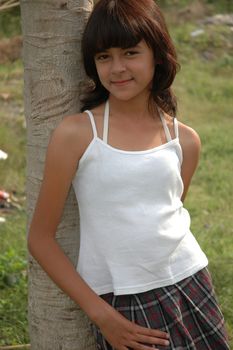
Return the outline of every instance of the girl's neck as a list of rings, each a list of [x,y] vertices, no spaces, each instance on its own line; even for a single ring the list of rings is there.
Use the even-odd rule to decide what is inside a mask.
[[[158,116],[158,112],[156,106],[155,107],[153,113],[149,105],[149,100],[148,98],[143,100],[140,98],[136,98],[132,100],[126,101],[119,100],[114,97],[115,96],[110,95],[109,99],[110,109],[110,114],[114,117],[115,115],[118,119],[120,118],[133,120],[135,122],[139,122],[146,119],[153,119]]]

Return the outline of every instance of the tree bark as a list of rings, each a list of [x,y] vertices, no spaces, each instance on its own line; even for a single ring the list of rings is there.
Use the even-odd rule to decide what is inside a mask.
[[[81,62],[80,45],[81,37],[86,20],[93,7],[92,0],[21,0],[22,27],[23,33],[23,57],[25,73],[25,87],[24,92],[27,129],[27,200],[28,226],[30,223],[42,179],[46,150],[51,132],[64,116],[79,111],[79,96],[80,84],[84,77],[83,68]],[[75,303],[68,298],[49,278],[33,258],[29,255],[29,301],[28,306],[29,310],[29,331],[32,350],[95,350],[96,346],[90,328],[89,320]],[[56,238],[64,251],[74,264],[77,263],[79,244],[79,220],[78,209],[72,188],[71,188],[60,225],[59,225]]]

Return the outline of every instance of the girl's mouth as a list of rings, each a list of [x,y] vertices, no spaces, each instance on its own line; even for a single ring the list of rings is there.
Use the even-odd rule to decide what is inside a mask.
[[[133,78],[125,80],[112,81],[111,83],[118,86],[125,85],[133,80]]]

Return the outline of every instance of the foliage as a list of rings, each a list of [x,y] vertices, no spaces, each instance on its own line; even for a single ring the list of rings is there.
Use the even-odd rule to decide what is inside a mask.
[[[222,12],[231,12],[233,9],[233,5],[232,0],[202,0],[202,3],[208,5],[212,5],[215,10]],[[193,0],[157,0],[156,2],[162,7],[171,7],[181,8],[185,6],[187,6],[194,2]]]
[[[10,37],[15,35],[19,35],[21,33],[20,16],[20,9],[21,8],[18,7],[7,10],[2,11],[4,12],[0,12],[0,39],[4,37]]]
[[[184,66],[176,83],[176,90],[180,103],[180,119],[192,126],[198,131],[202,141],[202,153],[199,168],[194,178],[186,204],[191,214],[192,220],[192,229],[209,259],[209,264],[217,294],[228,325],[230,337],[233,338],[233,314],[231,305],[233,298],[232,280],[233,276],[233,262],[232,255],[233,247],[231,217],[232,191],[232,166],[230,159],[233,147],[233,141],[231,135],[233,103],[229,93],[232,86],[224,73],[225,68],[218,69],[217,74],[215,68],[217,63],[204,62],[195,60]],[[227,68],[233,74],[233,69]]]
[[[24,194],[25,178],[25,172],[26,154],[25,150],[26,144],[25,135],[26,137],[25,122],[23,112],[22,87],[23,89],[22,62],[15,62],[14,64],[0,65],[0,118],[1,122],[0,135],[0,148],[9,154],[8,160],[0,161],[0,183],[1,187],[10,192],[15,192],[21,196]],[[8,98],[5,100],[1,97],[7,92]]]
[[[19,35],[21,33],[20,18],[20,10],[19,5],[18,7],[9,9],[2,12],[0,12],[0,39],[3,37],[10,37],[15,35]],[[233,4],[232,0],[202,0],[203,3],[207,5],[212,5],[213,11],[222,12],[233,12]],[[184,7],[189,5],[194,2],[191,0],[157,0],[157,3],[163,8],[174,7],[176,10]],[[0,5],[2,1],[0,0]]]
[[[26,133],[23,116],[22,103],[22,74],[22,62],[16,62],[13,64],[4,65],[0,66],[0,148],[8,153],[8,159],[0,162],[0,189],[3,189],[16,197],[18,209],[14,208],[10,208],[5,210],[0,210],[0,216],[6,217],[6,223],[0,223],[0,237],[1,241],[0,250],[0,345],[11,344],[24,344],[27,340],[27,275],[26,271],[27,267],[27,263],[25,241],[25,234],[26,216],[24,207],[25,185],[25,153]],[[8,96],[5,101],[4,94]]]
[[[26,261],[24,257],[19,257],[15,250],[11,248],[9,250],[3,253],[0,257],[0,288],[2,289],[6,287],[11,287],[17,284],[24,275],[23,273],[26,268]]]
[[[233,4],[231,0],[206,0],[207,3],[215,5],[215,8],[219,9],[217,10],[222,10],[227,12],[231,12],[233,9]]]
[[[25,250],[25,211],[14,213],[14,215],[6,215],[6,223],[0,225],[0,234],[3,239],[1,240],[0,261],[0,345],[11,344],[24,344],[28,341],[27,322],[27,279],[26,268],[27,264]]]

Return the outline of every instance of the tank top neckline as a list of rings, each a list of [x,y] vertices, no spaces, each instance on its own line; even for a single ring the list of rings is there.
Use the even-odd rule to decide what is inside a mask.
[[[98,135],[96,126],[93,114],[90,110],[85,110],[85,111],[89,116],[92,127],[93,132],[93,136],[94,136],[89,146],[91,146],[93,142],[97,141],[99,142],[107,148],[108,148],[116,152],[128,154],[144,154],[153,152],[161,150],[165,148],[170,147],[170,145],[178,143],[179,145],[178,123],[176,118],[174,118],[174,128],[175,138],[172,138],[169,129],[163,116],[162,110],[158,109],[160,117],[163,127],[167,141],[167,142],[157,146],[148,149],[142,150],[137,150],[133,151],[129,150],[125,150],[115,147],[107,143],[108,135],[109,113],[109,101],[107,100],[105,105],[104,116],[104,118],[103,139],[101,139]]]

